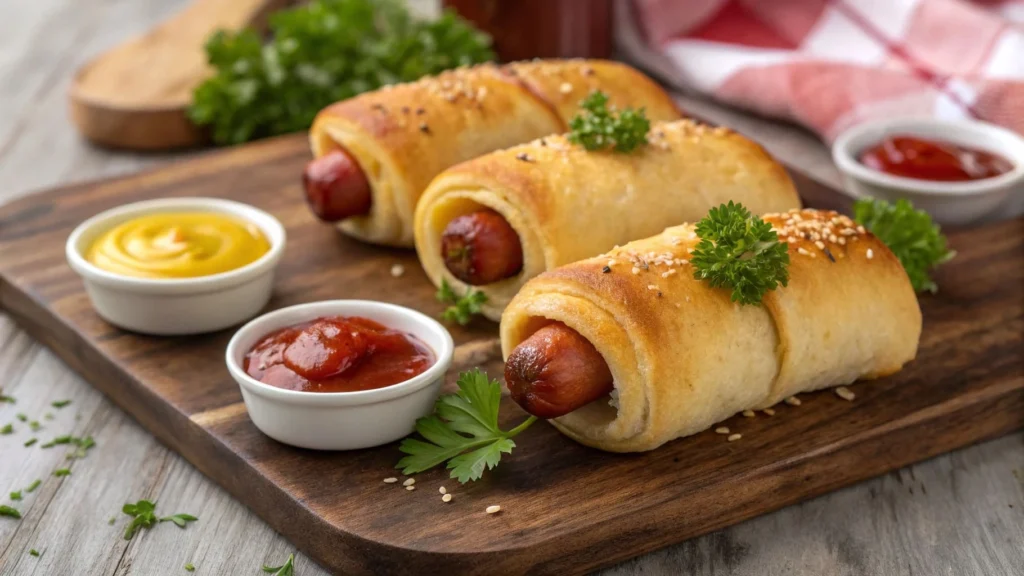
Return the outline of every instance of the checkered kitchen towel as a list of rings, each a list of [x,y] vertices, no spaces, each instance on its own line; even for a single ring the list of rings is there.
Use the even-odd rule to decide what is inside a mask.
[[[926,114],[945,119],[977,118],[1024,133],[1024,0],[619,0],[616,35],[620,49],[632,60],[647,64],[682,88],[698,91],[721,101],[802,124],[830,141],[847,127],[868,119]]]

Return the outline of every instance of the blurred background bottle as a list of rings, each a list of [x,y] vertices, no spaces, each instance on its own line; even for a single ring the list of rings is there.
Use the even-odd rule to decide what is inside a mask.
[[[613,0],[443,0],[444,7],[450,7],[494,38],[494,47],[500,60],[509,61],[536,58],[563,58],[574,57],[607,58],[611,56]]]

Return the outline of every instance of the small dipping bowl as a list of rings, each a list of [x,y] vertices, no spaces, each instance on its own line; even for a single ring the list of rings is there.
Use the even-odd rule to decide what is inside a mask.
[[[260,316],[239,329],[228,344],[225,357],[228,370],[239,386],[251,420],[264,434],[280,442],[297,447],[320,450],[352,450],[382,445],[403,438],[414,431],[416,420],[432,412],[434,404],[453,358],[454,346],[451,335],[439,322],[419,312],[392,304],[360,300],[334,300],[291,306]],[[271,332],[290,326],[329,316],[359,316],[375,321],[389,328],[410,334],[430,348],[436,356],[436,362],[422,373],[400,383],[376,389],[351,392],[308,392],[283,389],[260,382],[247,374],[243,367],[244,358],[254,345]]]
[[[873,197],[891,201],[906,197],[917,208],[925,210],[940,224],[966,225],[982,221],[1019,215],[1024,209],[1024,138],[1011,131],[995,125],[979,121],[951,121],[926,118],[902,118],[871,121],[856,125],[841,133],[832,146],[833,160],[843,175],[848,193],[855,197]],[[946,142],[990,152],[1003,157],[1015,166],[1009,172],[990,178],[961,182],[930,181],[887,174],[864,165],[858,160],[860,153],[890,136],[903,135]]]
[[[71,268],[83,278],[86,291],[97,313],[110,324],[139,333],[164,336],[196,334],[216,331],[239,324],[253,317],[265,306],[271,297],[275,269],[283,253],[286,241],[285,229],[279,221],[268,213],[243,203],[213,198],[169,198],[134,203],[105,211],[83,222],[70,235],[66,244],[66,258]],[[269,251],[250,264],[226,272],[199,277],[158,279],[132,277],[109,272],[90,263],[85,256],[89,248],[101,235],[122,223],[141,216],[168,212],[201,212],[225,214],[256,225],[266,237],[270,245]]]

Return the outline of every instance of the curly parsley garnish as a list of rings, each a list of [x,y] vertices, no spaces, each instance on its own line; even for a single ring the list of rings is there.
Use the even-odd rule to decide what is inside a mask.
[[[413,438],[404,439],[398,449],[407,455],[395,465],[408,475],[428,470],[447,461],[447,468],[451,470],[450,477],[455,478],[461,483],[479,479],[485,470],[496,468],[502,453],[510,453],[516,445],[511,439],[533,424],[538,418],[531,416],[510,431],[504,431],[499,428],[498,415],[501,396],[501,386],[497,380],[489,380],[486,373],[476,369],[460,374],[457,393],[442,395],[436,402],[435,413],[417,420],[416,430],[426,441]]]
[[[865,198],[856,201],[854,205],[854,219],[880,239],[897,257],[906,271],[913,287],[916,292],[928,291],[934,293],[938,288],[929,275],[930,270],[954,257],[956,253],[948,249],[946,237],[942,234],[939,227],[925,211],[915,209],[909,201],[900,198],[894,205],[882,200]]]
[[[638,109],[628,108],[618,111],[608,108],[608,96],[604,92],[594,91],[579,104],[584,111],[572,118],[569,125],[571,131],[568,138],[572,143],[581,145],[588,150],[599,150],[611,147],[616,152],[629,153],[647,142],[647,134],[650,129],[650,123],[643,108]]]
[[[455,67],[494,60],[490,38],[450,11],[435,20],[420,20],[411,15],[403,3],[395,0],[312,0],[309,4],[271,14],[269,19],[270,41],[265,45],[260,34],[250,28],[237,33],[218,31],[206,43],[207,60],[216,73],[196,88],[188,114],[196,124],[209,127],[214,142],[221,144],[236,144],[263,137],[308,129],[317,113],[327,105],[388,84],[411,81]]]
[[[731,201],[710,211],[697,225],[695,230],[700,239],[689,260],[695,269],[694,278],[708,281],[712,287],[732,288],[731,300],[745,304],[759,304],[766,292],[787,284],[789,260],[787,244],[781,242],[770,224],[750,213],[743,205]]]
[[[483,292],[470,288],[464,296],[458,297],[446,280],[442,279],[441,285],[435,294],[436,300],[449,305],[442,314],[442,319],[448,322],[455,322],[465,327],[472,319],[472,315],[482,314],[482,306],[487,300],[487,296]]]

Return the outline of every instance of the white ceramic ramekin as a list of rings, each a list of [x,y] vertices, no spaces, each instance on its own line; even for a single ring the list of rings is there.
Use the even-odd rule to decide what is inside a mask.
[[[927,211],[940,224],[965,225],[987,220],[1014,217],[1024,212],[1024,138],[1009,130],[980,121],[950,121],[927,118],[904,118],[871,121],[856,125],[840,134],[832,146],[833,160],[843,174],[847,192],[854,197],[876,197],[891,201],[901,198],[909,199],[917,208]],[[1015,167],[1010,172],[996,177],[967,182],[936,182],[889,175],[863,165],[856,158],[864,149],[880,142],[889,135],[907,135],[945,141],[995,153],[1009,160]]]
[[[445,376],[452,362],[454,347],[451,335],[439,322],[419,312],[392,304],[359,300],[334,300],[291,306],[260,316],[239,329],[227,346],[226,361],[229,372],[239,385],[250,419],[263,433],[283,443],[304,448],[323,450],[346,450],[366,448],[392,442],[412,433],[417,419],[431,413]],[[244,355],[269,332],[322,317],[339,316],[362,316],[396,330],[412,334],[432,349],[437,361],[424,372],[404,382],[380,389],[352,392],[322,393],[287,390],[265,384],[249,376],[243,369]]]
[[[66,243],[66,258],[71,268],[82,277],[87,292],[97,313],[112,324],[131,331],[155,335],[184,335],[216,331],[241,323],[257,314],[268,302],[272,292],[275,269],[283,253],[286,237],[282,224],[268,213],[243,203],[213,198],[170,198],[133,203],[103,212],[85,221],[72,232]],[[89,247],[101,234],[130,219],[150,213],[193,211],[221,213],[243,219],[258,226],[266,236],[271,246],[269,251],[259,259],[243,267],[220,274],[185,279],[152,279],[123,276],[99,268],[87,261],[84,256]]]

